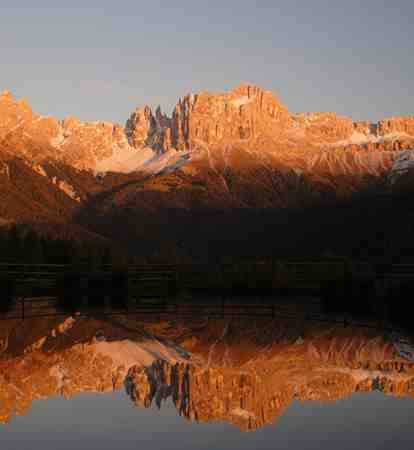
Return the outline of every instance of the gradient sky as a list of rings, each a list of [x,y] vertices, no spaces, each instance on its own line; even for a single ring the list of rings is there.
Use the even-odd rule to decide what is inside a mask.
[[[16,97],[27,97],[35,111],[60,117],[70,114],[89,120],[124,121],[135,107],[147,103],[153,106],[160,104],[168,113],[181,95],[202,90],[222,91],[230,89],[243,81],[249,81],[276,92],[291,111],[334,111],[361,119],[375,120],[388,116],[414,114],[414,0],[408,0],[311,0],[296,1],[208,0],[143,0],[90,0],[62,2],[54,0],[15,0],[2,3],[0,10],[0,47],[1,51],[0,90],[10,89]]]

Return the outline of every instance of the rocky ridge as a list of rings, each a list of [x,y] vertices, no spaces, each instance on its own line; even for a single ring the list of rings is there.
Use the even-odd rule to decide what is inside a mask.
[[[114,151],[121,151],[129,146],[123,128],[119,125],[106,122],[85,123],[73,117],[68,117],[62,121],[49,117],[44,117],[34,113],[26,100],[14,101],[10,92],[6,91],[0,95],[0,145],[2,149],[9,150],[12,154],[25,157],[31,162],[38,163],[48,159],[61,161],[80,169],[92,169],[98,160],[111,156]]]
[[[243,234],[256,233],[254,215],[258,210],[278,214],[287,211],[303,211],[347,201],[355,197],[368,195],[384,197],[413,188],[414,117],[393,118],[374,123],[360,122],[332,113],[293,114],[273,93],[249,84],[243,84],[231,91],[217,94],[206,92],[186,96],[179,100],[171,116],[145,106],[134,111],[125,126],[104,122],[85,123],[70,117],[62,121],[35,114],[25,100],[15,101],[8,91],[0,95],[0,217],[5,221],[39,225],[39,229],[64,228],[59,234],[102,236],[136,253],[145,250],[147,256],[159,252],[159,236],[188,253],[202,259],[212,253],[197,245],[206,239],[205,230],[216,230],[210,241],[222,234],[222,240],[232,242],[235,233],[225,225],[228,220],[238,222],[236,215],[250,211],[253,215],[249,221],[243,220]],[[275,242],[275,235],[269,224],[266,242]],[[332,247],[332,243],[320,243],[320,252]],[[233,252],[233,247],[226,251],[220,243],[216,253]],[[198,221],[204,227],[193,227]],[[221,212],[229,213],[225,219]]]
[[[354,122],[351,118],[338,116],[334,113],[313,113],[291,114],[288,110],[273,93],[249,84],[242,84],[230,92],[223,94],[214,94],[207,92],[188,95],[180,99],[170,119],[157,110],[155,116],[148,106],[134,113],[127,122],[128,135],[132,137],[138,134],[139,138],[130,140],[133,145],[147,143],[165,151],[175,148],[177,150],[195,150],[200,147],[230,144],[253,143],[257,145],[263,140],[268,147],[267,151],[282,148],[285,144],[313,147],[334,146],[340,148],[348,146],[363,146],[369,150],[399,150],[411,145],[414,138],[414,117],[392,118],[375,123],[363,122]]]
[[[350,118],[338,116],[334,113],[291,114],[274,94],[251,84],[243,84],[228,93],[214,94],[207,92],[188,95],[179,100],[170,118],[159,109],[154,112],[147,106],[135,110],[127,121],[125,128],[120,125],[106,122],[83,122],[71,116],[62,121],[49,117],[43,117],[33,113],[26,100],[15,101],[8,90],[0,94],[0,140],[1,146],[34,162],[52,159],[63,162],[79,169],[126,171],[141,170],[160,155],[174,151],[183,152],[196,152],[203,149],[229,146],[244,147],[266,153],[307,150],[311,156],[312,150],[333,149],[392,151],[405,150],[414,145],[414,117],[386,119],[375,124],[364,122],[355,122]],[[123,160],[127,165],[121,168],[113,162]],[[153,170],[159,169],[159,163]]]

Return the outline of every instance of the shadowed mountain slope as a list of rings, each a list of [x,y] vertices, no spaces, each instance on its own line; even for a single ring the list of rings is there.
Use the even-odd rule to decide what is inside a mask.
[[[244,84],[229,92],[215,94],[207,92],[188,95],[179,100],[170,117],[158,109],[154,112],[147,106],[133,111],[125,126],[103,122],[84,123],[74,118],[60,120],[35,114],[25,100],[15,101],[7,91],[0,96],[0,218],[4,224],[9,221],[32,223],[51,232],[53,223],[65,227],[75,236],[91,232],[120,243],[132,252],[149,256],[165,248],[200,259],[228,255],[265,256],[264,248],[268,246],[268,252],[290,254],[300,241],[304,254],[341,249],[342,243],[331,243],[329,236],[342,236],[350,254],[364,241],[366,248],[374,248],[376,257],[384,252],[383,239],[378,240],[375,234],[394,233],[399,226],[404,240],[411,215],[405,194],[411,192],[414,166],[414,117],[388,118],[377,123],[359,122],[331,113],[292,114],[273,93],[249,84]],[[310,232],[314,240],[317,228],[323,230],[311,251],[304,242]],[[401,220],[398,225],[392,222],[390,214],[391,197],[397,199],[392,213]],[[361,212],[367,217],[359,221]]]

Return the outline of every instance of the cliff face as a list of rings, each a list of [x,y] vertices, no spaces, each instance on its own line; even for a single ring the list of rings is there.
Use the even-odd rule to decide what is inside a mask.
[[[382,136],[392,133],[398,133],[405,134],[408,136],[414,136],[414,116],[410,117],[405,118],[399,117],[382,120],[378,123],[378,134]]]
[[[62,121],[49,117],[44,117],[34,113],[25,100],[14,101],[10,93],[6,91],[0,95],[0,145],[2,150],[6,149],[14,155],[26,157],[30,162],[37,163],[49,159],[63,162],[79,169],[93,169],[98,161],[111,156],[115,152],[130,149],[122,126],[106,122],[98,122],[88,123],[82,122],[75,118],[69,117]]]
[[[142,132],[141,125],[145,123],[153,125],[143,127],[148,130],[137,143],[150,142],[157,133],[159,147],[168,150],[172,147],[178,150],[196,150],[200,148],[237,145],[261,146],[265,144],[264,152],[276,150],[283,151],[290,147],[299,148],[345,148],[350,147],[374,150],[396,150],[408,148],[414,141],[413,117],[387,119],[377,123],[355,122],[350,117],[342,117],[332,112],[291,114],[285,106],[270,92],[253,85],[243,84],[229,92],[222,94],[214,94],[207,92],[189,95],[179,100],[170,119],[165,116],[160,120],[153,115],[150,109],[146,107],[145,119],[136,120],[135,113],[128,122],[128,130],[134,129],[134,125]],[[163,148],[164,136],[168,136],[167,142]]]
[[[28,103],[24,100],[14,101],[10,93],[6,91],[0,97],[0,142],[2,147],[35,161],[54,159],[80,169],[94,170],[101,168],[117,171],[116,161],[123,160],[127,165],[122,171],[133,171],[142,168],[150,159],[171,151],[190,152],[239,147],[265,154],[277,152],[282,154],[294,150],[298,151],[307,150],[310,159],[314,150],[337,148],[355,150],[396,151],[414,146],[414,117],[386,119],[375,124],[364,122],[355,122],[350,118],[338,116],[334,113],[291,114],[273,93],[249,84],[242,84],[230,92],[219,94],[204,92],[188,95],[179,100],[170,118],[158,109],[154,112],[147,106],[134,110],[124,127],[106,122],[82,122],[70,116],[61,122],[51,117],[43,117],[33,113]]]
[[[228,93],[215,95],[205,92],[195,95],[189,95],[180,100],[174,110],[171,125],[172,129],[173,143],[178,150],[193,149],[200,145],[214,145],[224,143],[231,143],[240,141],[251,142],[263,136],[270,136],[276,140],[290,122],[290,117],[288,111],[272,93],[255,86],[244,84]]]
[[[162,113],[159,107],[154,115],[149,105],[144,107],[136,109],[127,120],[125,130],[130,145],[137,148],[149,147],[162,152],[168,151],[172,148],[171,135],[171,119]]]
[[[243,84],[228,93],[216,94],[205,92],[188,95],[178,101],[170,119],[159,111],[154,115],[149,107],[142,108],[133,113],[127,124],[126,130],[131,144],[136,147],[144,145],[155,146],[161,150],[167,151],[172,148],[182,151],[202,149],[207,147],[214,148],[219,146],[246,145],[260,147],[265,144],[264,152],[276,150],[283,151],[286,147],[307,148],[333,147],[342,148],[350,147],[375,150],[397,150],[406,148],[414,142],[413,117],[387,119],[377,123],[355,122],[350,117],[342,117],[332,112],[291,114],[273,93],[249,84]]]

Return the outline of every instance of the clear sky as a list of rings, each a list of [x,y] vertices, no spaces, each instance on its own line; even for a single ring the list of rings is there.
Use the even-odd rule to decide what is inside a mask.
[[[60,117],[72,114],[86,120],[110,120],[123,122],[135,107],[147,103],[153,106],[160,104],[168,113],[181,95],[202,90],[226,91],[243,81],[249,81],[276,92],[291,111],[334,111],[361,119],[375,120],[386,116],[414,114],[414,0],[408,0],[280,0],[142,0],[73,0],[67,1],[45,0],[15,0],[2,2],[0,9],[0,90],[9,89],[18,97],[27,96],[35,111]]]

